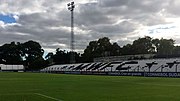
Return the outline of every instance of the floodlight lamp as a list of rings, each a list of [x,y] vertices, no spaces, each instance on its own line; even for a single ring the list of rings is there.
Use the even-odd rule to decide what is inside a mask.
[[[70,3],[68,3],[67,6],[70,6]]]
[[[72,5],[73,10],[75,7],[75,5]]]
[[[68,10],[71,10],[71,7],[68,7]]]

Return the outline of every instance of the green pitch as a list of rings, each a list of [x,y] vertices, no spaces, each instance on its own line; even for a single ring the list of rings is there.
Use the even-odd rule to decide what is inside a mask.
[[[0,73],[0,101],[180,101],[180,78],[154,78],[136,77],[107,76],[73,75],[50,74],[29,73]]]

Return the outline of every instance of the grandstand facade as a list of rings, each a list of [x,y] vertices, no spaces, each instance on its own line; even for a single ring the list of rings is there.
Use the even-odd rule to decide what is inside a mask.
[[[110,62],[102,62],[84,63],[72,64],[54,65],[50,66],[41,70],[41,72],[48,73],[56,73],[75,74],[86,74],[105,75],[116,75],[141,76],[167,76],[180,77],[180,58],[171,58],[167,59],[153,59],[135,60],[129,60]]]

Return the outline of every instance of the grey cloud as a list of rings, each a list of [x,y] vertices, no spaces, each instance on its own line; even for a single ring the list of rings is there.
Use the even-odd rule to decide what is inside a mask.
[[[104,7],[117,7],[121,6],[126,5],[129,3],[129,0],[99,0],[99,4]]]
[[[124,33],[128,33],[133,31],[139,26],[131,22],[127,21],[124,21],[120,23],[115,25],[110,24],[106,25],[101,25],[93,26],[89,27],[93,30],[98,32],[99,33],[103,33],[112,34],[116,33],[119,34]]]
[[[172,14],[178,17],[179,13],[178,9],[180,4],[177,0],[172,1],[170,0],[97,0],[97,2],[89,2],[86,0],[87,3],[81,3],[80,4],[81,0],[75,0],[76,7],[74,13],[74,22],[76,23],[73,25],[84,32],[78,31],[75,32],[75,44],[76,49],[81,50],[87,46],[90,41],[106,36],[113,40],[118,40],[118,44],[122,46],[123,45],[131,42],[138,37],[128,37],[132,34],[138,34],[136,33],[132,33],[136,30],[141,26],[151,26],[160,24],[164,24],[168,23],[165,20],[166,16],[161,16],[157,14],[164,8],[169,17],[172,17]],[[54,0],[47,2],[46,0],[30,1],[24,0],[20,0],[17,2],[4,2],[0,1],[1,5],[0,6],[1,12],[12,13],[18,13],[19,18],[18,22],[21,26],[16,25],[7,27],[6,29],[0,28],[0,44],[13,41],[18,41],[22,42],[26,41],[30,39],[40,42],[44,48],[49,49],[54,49],[58,48],[63,49],[69,49],[70,45],[70,30],[66,28],[70,28],[70,11],[67,10],[67,4],[70,0],[64,1],[66,0]],[[125,37],[129,39],[121,41],[121,38],[125,38]],[[120,20],[124,20],[120,23],[116,23]],[[57,45],[59,44],[65,44],[65,46]],[[124,19],[129,19],[125,21]],[[8,4],[8,6],[5,5]]]
[[[164,9],[167,11],[168,14],[169,12],[172,17],[172,14],[176,16],[177,18],[180,14],[179,9],[180,5],[180,1],[178,0],[170,0],[168,4],[167,8]]]
[[[143,13],[156,12],[164,7],[168,5],[168,3],[167,2],[171,0],[152,0],[154,1],[150,0],[100,0],[100,5],[105,8],[114,8],[120,10],[121,10],[124,8],[118,9],[120,7],[126,7],[127,11],[128,9],[128,14],[129,12],[133,13],[132,12],[136,13],[140,12],[138,13]]]
[[[79,9],[79,14],[78,12],[76,16],[75,14],[76,23],[80,25],[84,25],[89,26],[93,25],[104,24],[113,23],[114,20],[109,18],[108,17],[106,14],[104,14],[101,8],[99,8],[97,3],[88,3],[90,4],[81,5]]]

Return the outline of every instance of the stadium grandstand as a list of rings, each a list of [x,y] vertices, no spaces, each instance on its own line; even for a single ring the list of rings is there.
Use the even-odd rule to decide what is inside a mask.
[[[0,71],[4,71],[13,72],[23,72],[25,69],[23,65],[12,65],[0,64]]]
[[[171,75],[180,76],[179,71],[180,73],[180,58],[170,58],[168,59],[153,59],[135,60],[116,61],[110,62],[102,62],[84,63],[72,64],[54,65],[50,66],[41,70],[41,72],[48,73],[56,73],[75,74],[91,74],[110,75],[126,75],[147,76],[167,76]],[[177,73],[176,74],[172,74],[173,73]],[[172,73],[170,74],[168,73]]]

